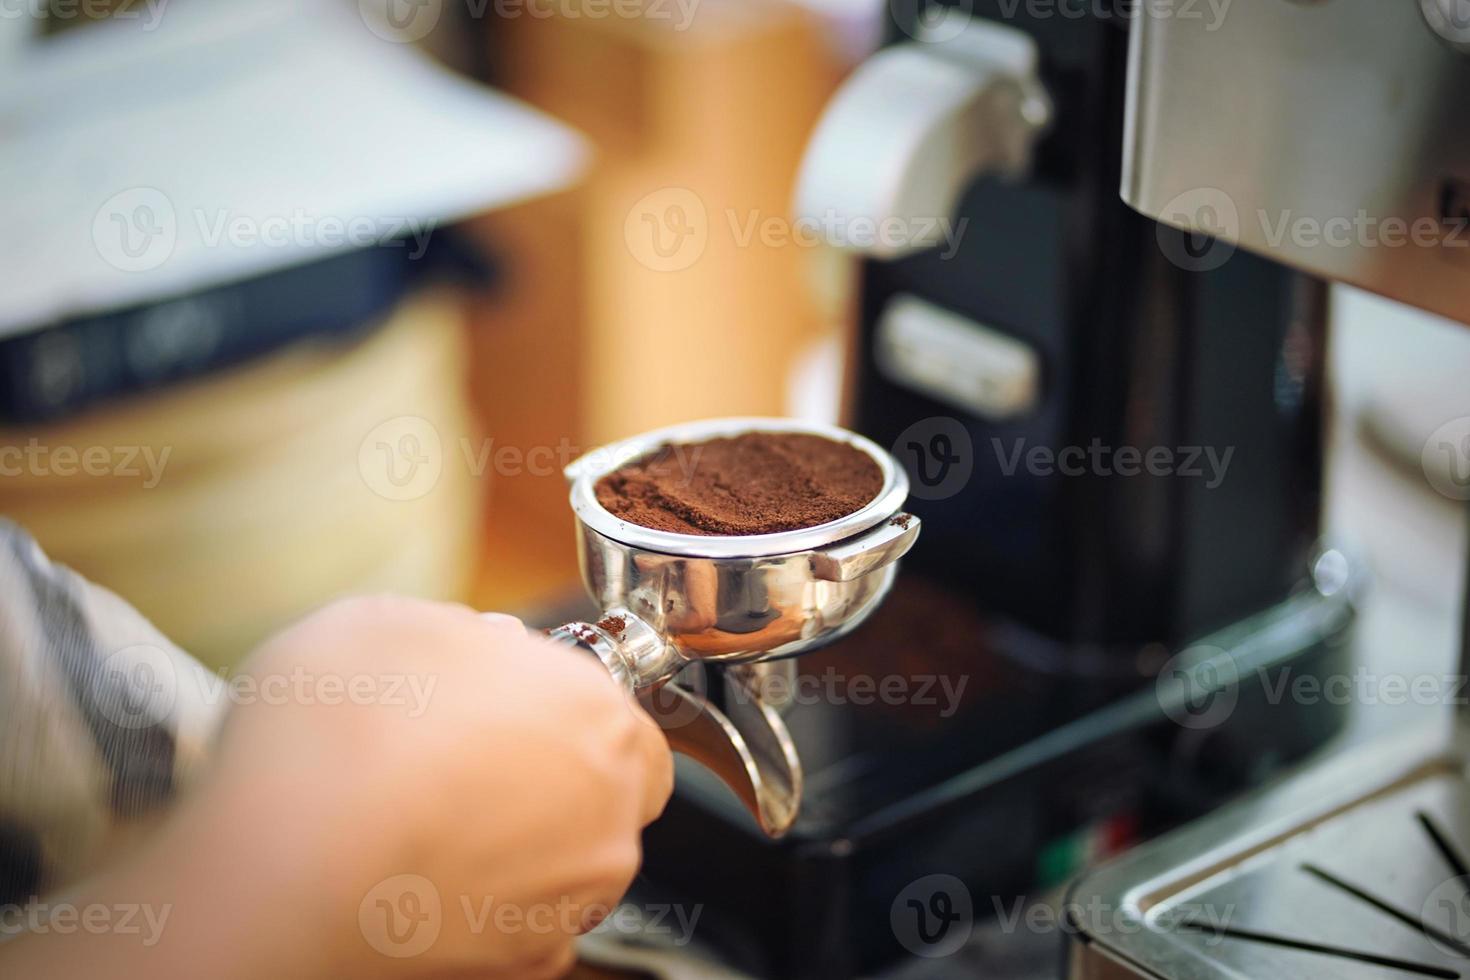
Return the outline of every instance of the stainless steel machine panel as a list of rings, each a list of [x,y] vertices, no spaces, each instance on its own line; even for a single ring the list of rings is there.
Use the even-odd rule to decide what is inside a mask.
[[[1335,980],[1470,976],[1470,837],[1470,784],[1466,783],[1462,751],[1435,726],[1404,739],[1353,753],[1276,791],[1243,802],[1080,880],[1067,905],[1076,927],[1071,959],[1071,980],[1107,980],[1136,976],[1191,980],[1270,977]]]
[[[1454,45],[1459,36],[1456,0],[1243,0],[1222,6],[1156,0],[1141,4],[1132,23],[1122,196],[1132,207],[1166,224],[1213,237],[1164,244],[1172,259],[1187,267],[1206,269],[1223,265],[1236,244],[1329,279],[1348,282],[1462,321],[1470,321],[1470,128],[1465,125],[1466,94],[1470,92],[1470,56]]]

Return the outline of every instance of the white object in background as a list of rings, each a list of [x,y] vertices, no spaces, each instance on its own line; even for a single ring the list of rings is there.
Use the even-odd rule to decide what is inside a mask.
[[[786,414],[792,418],[834,425],[841,424],[842,385],[846,364],[844,336],[840,332],[834,331],[814,341],[800,355],[791,369],[787,383]]]
[[[149,302],[284,268],[403,233],[415,248],[439,225],[563,188],[580,176],[586,155],[582,138],[550,117],[451,72],[407,45],[380,38],[351,4],[271,0],[169,4],[160,17],[100,22],[30,46],[16,67],[26,84],[0,87],[0,177],[7,189],[0,202],[0,337],[47,325],[60,318]]]
[[[1039,357],[1034,348],[1013,337],[911,295],[894,297],[879,317],[873,354],[879,370],[894,382],[985,419],[1001,420],[1029,413],[1040,401],[1041,377]]]
[[[830,244],[881,259],[895,258],[935,244],[933,228],[953,215],[961,191],[982,172],[1011,176],[1027,171],[1034,142],[1050,122],[1051,104],[1038,78],[1038,54],[1034,41],[1022,31],[972,17],[957,30],[955,17],[941,21],[942,32],[883,49],[858,67],[830,102],[807,149],[799,177],[795,208],[798,219],[823,229]],[[873,226],[891,229],[869,238],[865,231]]]

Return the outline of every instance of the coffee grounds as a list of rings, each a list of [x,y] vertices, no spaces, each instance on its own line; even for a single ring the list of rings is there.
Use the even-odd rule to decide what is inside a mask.
[[[812,527],[852,514],[874,499],[882,488],[883,476],[877,464],[865,453],[849,445],[809,434],[756,432],[698,443],[666,445],[600,479],[594,490],[599,503],[618,518],[650,529],[697,535],[754,535]]]

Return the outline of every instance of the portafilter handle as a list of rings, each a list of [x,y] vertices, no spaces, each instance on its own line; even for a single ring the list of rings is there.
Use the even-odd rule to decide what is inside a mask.
[[[778,839],[790,829],[798,814],[802,793],[802,767],[791,737],[778,712],[760,699],[750,668],[737,665],[726,668],[727,697],[723,711],[699,694],[671,680],[687,663],[653,628],[626,609],[609,609],[597,623],[573,622],[548,631],[549,638],[581,648],[596,657],[622,687],[632,695],[666,735],[672,750],[694,759],[711,770],[732,789],[768,836]]]

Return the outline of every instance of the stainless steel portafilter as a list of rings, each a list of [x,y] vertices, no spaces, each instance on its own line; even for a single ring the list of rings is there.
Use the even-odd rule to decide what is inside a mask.
[[[901,510],[909,490],[906,476],[890,455],[866,438],[833,426],[784,419],[728,418],[685,424],[654,431],[589,452],[566,468],[572,507],[577,517],[580,566],[586,588],[604,612],[596,623],[570,622],[549,635],[592,652],[663,728],[673,749],[704,763],[729,785],[771,837],[782,836],[796,820],[802,792],[801,764],[780,713],[762,697],[759,664],[814,650],[852,631],[878,606],[893,582],[899,560],[917,539],[921,522]],[[665,445],[688,444],[753,432],[803,433],[847,444],[871,457],[883,475],[882,489],[870,503],[846,517],[810,528],[750,536],[706,536],[652,530],[618,518],[598,503],[594,489],[599,478]],[[727,694],[721,710],[675,678],[690,664],[724,664]]]

